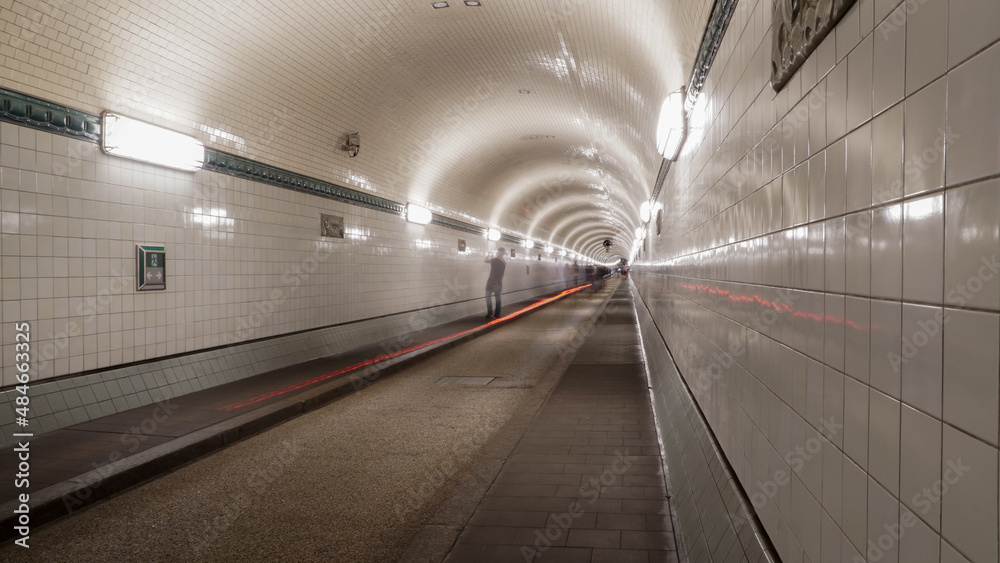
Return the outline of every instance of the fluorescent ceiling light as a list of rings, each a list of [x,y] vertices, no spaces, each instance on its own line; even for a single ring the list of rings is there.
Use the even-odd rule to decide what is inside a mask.
[[[641,205],[640,210],[640,218],[643,223],[648,222],[650,218],[650,205],[648,200]]]
[[[501,233],[498,229],[490,228],[487,232],[487,238],[491,241],[499,241],[501,238]]]
[[[101,150],[107,154],[141,161],[192,172],[202,168],[205,154],[203,143],[192,137],[137,120],[105,111],[102,116]]]
[[[526,240],[524,244],[526,249],[532,249],[535,245],[533,241],[529,239],[527,240]]]
[[[432,218],[432,212],[427,208],[411,203],[407,203],[406,215],[406,219],[411,222],[425,225],[431,222]]]
[[[662,155],[669,160],[675,160],[679,151],[684,134],[685,121],[684,112],[684,90],[680,89],[669,94],[662,104],[657,130],[657,146]]]

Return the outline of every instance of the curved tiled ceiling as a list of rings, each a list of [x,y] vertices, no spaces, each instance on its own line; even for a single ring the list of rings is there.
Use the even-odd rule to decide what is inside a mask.
[[[107,109],[161,122],[202,139],[208,146],[402,202],[428,203],[438,212],[597,257],[605,257],[604,239],[615,242],[610,254],[629,255],[640,204],[649,199],[661,160],[655,148],[658,113],[666,94],[687,83],[712,4],[711,0],[484,0],[478,8],[453,0],[447,9],[434,9],[429,0],[361,1],[281,0],[268,2],[223,0],[217,2],[123,3],[74,2],[60,5],[50,20],[66,23],[67,31],[21,37],[41,49],[65,53],[63,68],[34,70],[28,63],[0,79],[0,85],[95,113]],[[347,133],[360,131],[362,150],[356,159],[339,150]]]

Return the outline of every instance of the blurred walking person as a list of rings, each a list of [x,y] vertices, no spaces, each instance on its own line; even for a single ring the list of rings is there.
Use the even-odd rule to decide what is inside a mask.
[[[506,266],[504,257],[508,253],[504,247],[497,248],[496,257],[487,256],[483,263],[489,263],[491,267],[490,272],[486,285],[486,293],[485,293],[487,309],[486,319],[497,319],[501,317],[501,304],[502,282]],[[495,309],[491,299],[491,295],[495,301]]]

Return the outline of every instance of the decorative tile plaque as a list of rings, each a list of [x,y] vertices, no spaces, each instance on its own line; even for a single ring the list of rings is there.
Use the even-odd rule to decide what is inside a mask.
[[[779,91],[801,65],[857,0],[772,0],[773,7],[771,84],[774,90]]]

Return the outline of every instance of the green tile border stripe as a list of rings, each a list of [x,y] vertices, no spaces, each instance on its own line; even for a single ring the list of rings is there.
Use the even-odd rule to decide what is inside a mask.
[[[239,177],[400,216],[405,215],[405,205],[391,200],[265,164],[210,148],[206,148],[204,169],[220,173]],[[101,117],[6,89],[0,88],[0,120],[23,126],[87,141],[99,143],[101,138]],[[477,235],[485,235],[486,229],[472,224],[435,213],[432,217],[432,224]],[[523,239],[504,234],[504,240],[521,243]]]
[[[453,219],[433,212],[431,223],[437,225],[477,235],[481,236],[485,236],[487,231],[486,229],[471,224]]]
[[[715,0],[700,46],[687,90],[687,105],[693,107],[700,94],[725,34],[726,30],[737,5],[737,0]]]
[[[0,120],[49,132],[95,142],[99,141],[101,132],[100,117],[92,115],[55,104],[36,98],[5,89],[0,89]]]
[[[400,216],[404,215],[405,206],[394,201],[320,180],[206,147],[204,169],[244,178],[300,192],[306,193]]]
[[[656,202],[659,198],[664,182],[671,165],[671,161],[664,158],[661,163],[654,186],[650,201]]]

